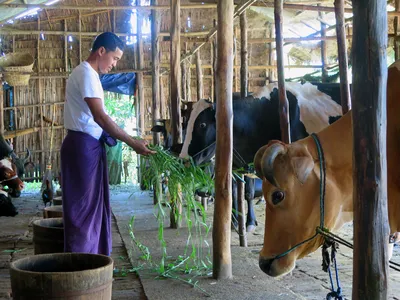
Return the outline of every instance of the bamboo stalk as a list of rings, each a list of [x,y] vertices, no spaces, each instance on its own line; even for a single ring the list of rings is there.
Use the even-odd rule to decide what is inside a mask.
[[[244,12],[240,17],[240,29],[241,41],[240,39],[241,45],[241,58],[240,79],[240,89],[241,97],[246,97],[248,93],[248,54],[247,43],[248,39],[247,32],[247,21],[246,12]]]
[[[396,16],[394,19],[394,36],[396,37],[394,40],[394,46],[395,56],[395,60],[398,60],[400,57],[399,40],[397,39],[398,35],[398,31],[400,24],[399,16]],[[396,12],[400,12],[400,0],[395,0],[395,10]]]
[[[240,246],[242,247],[246,247],[248,246],[247,239],[246,224],[245,217],[245,186],[244,177],[245,176],[241,175],[241,180],[237,180],[237,187],[238,209],[238,218],[239,234],[239,238]]]
[[[351,101],[350,88],[348,76],[348,60],[347,53],[346,36],[344,24],[344,0],[335,0],[334,2],[336,10],[335,15],[336,19],[337,33],[338,56],[339,64],[340,87],[342,111],[344,115],[346,113],[351,109]]]
[[[39,136],[40,144],[41,149],[44,150],[44,140],[43,121],[41,117],[40,122],[40,132]],[[38,81],[38,95],[37,99],[39,100],[39,103],[43,103],[42,92],[42,81],[40,78]],[[38,68],[37,67],[38,74],[40,71],[40,54],[39,56],[40,50],[40,34],[38,35],[37,54],[37,62]],[[43,170],[44,162],[45,161],[44,157],[44,153],[40,153],[40,166],[41,164],[40,170]],[[43,115],[43,106],[40,106],[40,114]],[[38,31],[40,31],[40,21],[38,18]],[[41,173],[40,176],[42,175]]]
[[[199,50],[196,54],[196,66],[197,84],[197,98],[198,100],[203,99],[203,80],[201,64],[200,52]]]
[[[160,105],[159,92],[160,77],[159,73],[160,63],[159,42],[158,33],[160,29],[160,18],[159,14],[156,10],[152,10],[151,15],[151,40],[152,50],[151,48],[152,56],[152,109],[153,125],[155,125],[155,121],[160,118],[160,113],[159,109]],[[160,136],[157,132],[153,132],[153,142],[156,146],[160,143]],[[157,0],[151,0],[151,4],[153,5],[157,3]]]
[[[33,127],[35,128],[30,128],[26,129],[11,131],[5,131],[3,135],[5,139],[9,139],[21,136],[35,132],[37,132],[41,129],[37,127]]]
[[[78,14],[79,12],[78,21],[78,27],[79,33],[78,37],[79,41],[79,63],[83,62],[82,61],[82,37],[81,33],[82,29],[81,30],[82,25],[81,12],[79,9]]]
[[[46,106],[53,105],[64,105],[65,102],[63,101],[59,102],[49,103],[45,103],[34,104],[26,105],[22,105],[11,107],[6,107],[5,106],[4,111],[11,110],[15,110],[27,108],[41,107]]]
[[[144,85],[143,72],[137,73],[138,97],[138,102],[140,115],[138,115],[140,132],[144,134],[145,122],[145,106]],[[137,16],[137,61],[138,63],[136,67],[141,70],[144,66],[144,53],[142,31],[143,15],[138,11]],[[115,27],[115,18],[113,18],[113,23]],[[135,3],[140,4],[139,0]],[[112,15],[115,16],[115,10]]]
[[[326,68],[327,56],[327,52],[326,41],[322,39],[326,38],[326,26],[323,20],[324,13],[323,12],[319,12],[319,16],[321,20],[320,24],[321,30],[321,38],[322,38],[320,43],[321,51],[322,72],[322,82],[326,82],[328,77],[327,69]]]
[[[68,37],[66,34],[64,37],[64,64],[65,72],[68,72]],[[64,20],[64,31],[67,32],[67,22],[68,21]]]

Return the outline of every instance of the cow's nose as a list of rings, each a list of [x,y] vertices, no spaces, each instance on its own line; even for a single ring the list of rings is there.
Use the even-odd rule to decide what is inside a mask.
[[[19,185],[19,189],[22,190],[23,190],[25,186],[23,182],[20,184]]]
[[[259,266],[261,270],[265,273],[269,275],[270,274],[271,266],[274,260],[275,259],[269,259],[261,258],[260,256],[259,261]]]

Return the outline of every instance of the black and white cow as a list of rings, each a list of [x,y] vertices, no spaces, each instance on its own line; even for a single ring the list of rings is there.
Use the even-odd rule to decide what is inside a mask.
[[[252,162],[258,149],[273,139],[281,139],[279,116],[278,112],[279,100],[276,82],[263,87],[252,95],[242,99],[234,97],[233,102],[233,168],[245,167]],[[340,85],[329,84],[329,88],[320,83],[318,87],[309,83],[304,84],[287,82],[286,86],[289,105],[289,116],[291,131],[291,140],[295,141],[306,137],[313,132],[318,132],[329,125],[329,117],[342,115],[341,107],[336,101],[341,101],[337,97]],[[215,144],[217,136],[216,127],[216,117],[215,104],[200,99],[193,107],[186,130],[186,134],[180,157],[185,158],[190,156],[198,165],[207,162],[215,155]],[[246,193],[246,198],[248,202],[247,231],[254,231],[256,224],[256,220],[252,202],[253,198],[251,194]],[[233,192],[233,198],[234,211],[237,211],[237,200]],[[318,88],[335,95],[334,100],[327,94],[321,92]]]

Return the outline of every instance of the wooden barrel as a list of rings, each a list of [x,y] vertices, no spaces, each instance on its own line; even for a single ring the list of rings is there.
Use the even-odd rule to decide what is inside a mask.
[[[60,299],[89,300],[106,300],[111,299],[112,291],[113,269],[113,261],[110,257],[102,255],[82,253],[57,253],[53,254],[43,254],[22,258],[11,263],[10,270],[13,300]]]
[[[45,207],[43,212],[43,216],[45,219],[50,218],[62,218],[63,214],[62,213],[62,205],[54,205],[56,206]]]
[[[45,219],[37,220],[33,222],[33,236],[34,250],[34,254],[57,253],[64,252],[64,237],[63,218],[51,218]]]
[[[62,205],[62,198],[61,196],[59,197],[55,197],[53,200],[53,204],[54,206],[58,205]]]

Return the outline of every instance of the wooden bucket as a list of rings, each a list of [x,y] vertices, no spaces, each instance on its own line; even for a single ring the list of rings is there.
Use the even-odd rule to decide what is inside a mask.
[[[53,200],[53,205],[55,206],[59,205],[62,205],[62,196],[58,196],[60,197],[55,197]]]
[[[63,214],[62,213],[62,205],[54,205],[56,206],[45,207],[43,211],[43,216],[45,219],[50,218],[62,218]]]
[[[58,299],[91,300],[106,300],[111,299],[112,291],[113,269],[113,261],[110,257],[102,255],[82,253],[57,253],[53,254],[42,254],[33,256],[29,256],[12,262],[10,266],[12,293],[14,300]]]
[[[50,218],[46,219],[37,220],[33,222],[33,236],[34,250],[34,254],[55,253],[60,253],[64,252],[64,235],[63,218]]]

